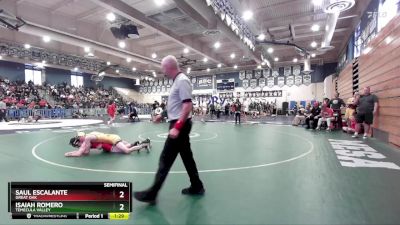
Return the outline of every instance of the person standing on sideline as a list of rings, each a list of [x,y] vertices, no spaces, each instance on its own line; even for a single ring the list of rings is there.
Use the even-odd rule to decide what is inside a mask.
[[[191,186],[182,190],[181,193],[187,195],[201,195],[205,193],[202,181],[200,179],[198,171],[193,156],[190,145],[190,140],[189,136],[192,125],[191,117],[192,107],[192,88],[190,80],[186,75],[182,73],[178,65],[177,59],[173,56],[169,55],[162,59],[161,68],[165,76],[174,80],[168,99],[167,110],[169,120],[170,118],[169,134],[159,159],[159,167],[157,171],[153,185],[146,190],[138,192],[134,192],[134,197],[139,201],[155,204],[158,193],[162,186],[178,154],[180,154],[182,160],[190,179]],[[158,114],[155,121],[157,122],[161,120],[161,118]]]
[[[3,98],[0,98],[0,121],[1,123],[4,119],[5,122],[8,122],[7,117],[6,119],[7,109],[6,103],[1,99]]]
[[[242,106],[239,100],[240,99],[237,99],[234,105],[235,113],[235,123],[236,125],[238,121],[240,125],[241,121],[241,110]]]
[[[113,100],[110,100],[107,107],[107,113],[109,117],[108,125],[110,125],[114,122],[116,114],[116,106]]]
[[[342,126],[342,122],[341,109],[346,106],[345,101],[344,103],[343,99],[339,98],[339,94],[340,93],[336,92],[334,98],[330,100],[329,104],[330,108],[334,111],[335,114],[337,114],[337,119],[340,129]]]
[[[370,126],[373,122],[373,118],[377,115],[378,105],[378,98],[376,95],[370,94],[370,87],[365,87],[361,96],[359,97],[357,96],[355,100],[357,106],[356,111],[357,111],[356,118],[356,130],[353,136],[351,137],[356,138],[357,138],[361,128],[362,123],[363,124],[364,130],[363,140],[367,138],[370,127]]]

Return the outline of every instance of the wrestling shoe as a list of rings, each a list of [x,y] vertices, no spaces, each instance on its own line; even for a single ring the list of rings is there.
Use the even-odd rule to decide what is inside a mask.
[[[141,144],[145,144],[146,146],[145,147],[148,153],[150,151],[151,147],[151,140],[148,138],[146,139],[145,140],[141,142]]]
[[[195,188],[191,186],[190,187],[182,189],[181,193],[185,195],[204,195],[205,191],[205,189],[203,187],[199,188]]]
[[[131,147],[139,145],[140,143],[141,142],[137,141],[133,143],[131,143]]]
[[[139,201],[149,203],[151,205],[155,205],[156,203],[156,197],[148,191],[141,191],[139,192],[134,192],[133,194],[135,199]]]

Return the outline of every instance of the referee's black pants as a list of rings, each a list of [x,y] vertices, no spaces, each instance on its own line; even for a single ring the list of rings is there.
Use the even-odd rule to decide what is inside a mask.
[[[8,121],[6,117],[6,110],[0,110],[0,121],[1,123],[4,119],[5,122],[9,122]]]
[[[156,196],[158,192],[161,188],[178,154],[180,154],[185,167],[190,179],[191,186],[194,190],[203,188],[203,185],[199,177],[198,171],[193,156],[190,145],[190,140],[189,135],[191,130],[192,124],[191,119],[188,119],[185,123],[179,134],[179,136],[175,139],[168,137],[166,141],[162,152],[160,156],[159,163],[159,167],[153,184],[149,191],[152,195]],[[177,120],[170,121],[169,129],[173,128]]]

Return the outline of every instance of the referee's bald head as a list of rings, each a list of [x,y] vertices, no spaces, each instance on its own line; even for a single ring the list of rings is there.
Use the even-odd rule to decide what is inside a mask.
[[[180,71],[177,59],[173,56],[171,55],[167,55],[169,56],[164,57],[161,62],[161,68],[164,74],[171,78],[174,78],[178,73]]]

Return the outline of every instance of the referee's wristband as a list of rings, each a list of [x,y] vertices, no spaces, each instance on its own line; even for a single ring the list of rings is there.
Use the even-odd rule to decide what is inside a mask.
[[[184,122],[180,120],[179,120],[175,123],[174,127],[175,129],[180,130],[183,128],[184,124]]]

